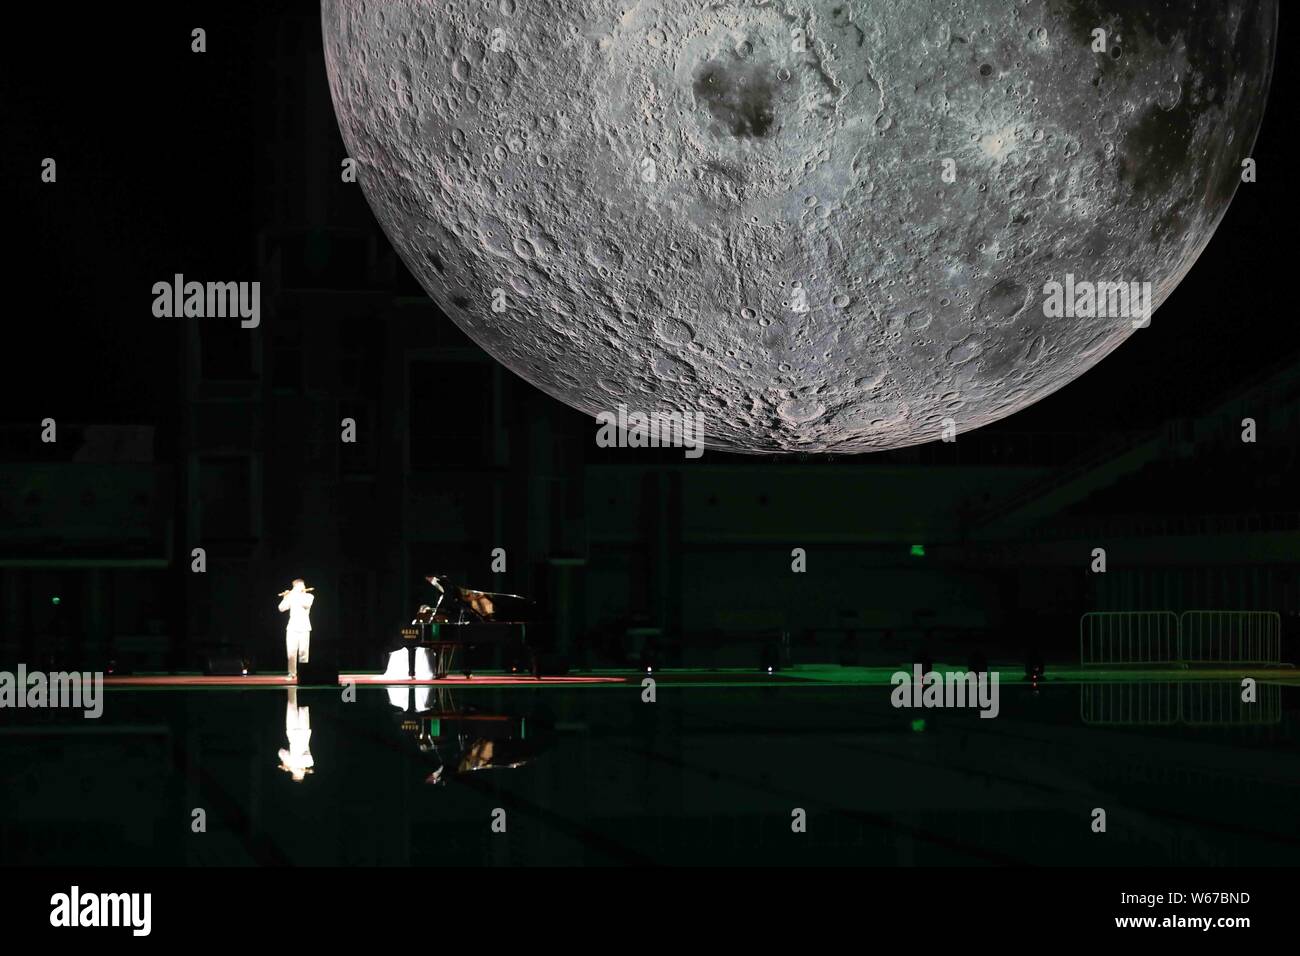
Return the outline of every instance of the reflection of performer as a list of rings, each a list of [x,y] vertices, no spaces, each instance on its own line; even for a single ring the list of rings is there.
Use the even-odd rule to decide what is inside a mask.
[[[281,612],[289,611],[290,615],[286,630],[286,648],[288,663],[288,674],[285,680],[296,681],[298,660],[308,664],[311,626],[309,612],[315,598],[302,579],[294,579],[291,589],[280,594],[281,600],[277,610]]]
[[[484,737],[472,737],[463,733],[443,743],[450,744],[452,751],[450,762],[444,759],[437,745],[439,741],[426,731],[421,731],[417,737],[417,745],[432,769],[425,778],[425,784],[445,785],[450,777],[459,777],[476,771],[495,769],[517,769],[529,763],[535,756],[536,748],[523,741],[512,739],[495,740]]]
[[[495,740],[484,738],[477,738],[467,742],[462,740],[462,752],[457,768],[458,774],[487,769],[514,769],[524,766],[533,755],[532,750],[521,741],[513,739]]]
[[[285,716],[285,731],[289,746],[278,751],[280,762],[279,769],[289,772],[295,782],[301,782],[308,773],[314,772],[314,760],[310,751],[310,742],[311,732],[309,707],[297,705],[297,688],[289,688]]]

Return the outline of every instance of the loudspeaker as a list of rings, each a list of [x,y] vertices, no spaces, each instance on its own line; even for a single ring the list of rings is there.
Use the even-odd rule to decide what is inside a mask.
[[[339,678],[339,670],[337,662],[323,660],[315,657],[308,663],[298,662],[298,685],[323,685],[334,686],[338,684]]]

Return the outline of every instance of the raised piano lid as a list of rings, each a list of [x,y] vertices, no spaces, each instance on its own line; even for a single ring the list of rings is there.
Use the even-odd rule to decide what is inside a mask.
[[[532,621],[536,612],[536,604],[525,596],[500,592],[491,592],[457,586],[445,573],[426,576],[426,580],[440,592],[437,606],[438,616],[446,620],[456,615],[448,613],[451,609],[445,605],[451,603],[465,606],[483,621],[506,623]],[[455,595],[451,602],[443,600],[451,595]]]

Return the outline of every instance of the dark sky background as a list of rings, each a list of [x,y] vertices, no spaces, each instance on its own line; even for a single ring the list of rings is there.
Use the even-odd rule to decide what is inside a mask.
[[[203,3],[128,16],[115,6],[79,9],[74,23],[58,5],[10,8],[0,75],[0,176],[5,192],[7,291],[1,424],[28,424],[49,414],[64,421],[168,422],[178,395],[178,334],[151,314],[151,284],[180,272],[200,278],[256,278],[254,241],[259,227],[271,221],[268,188],[294,189],[294,182],[272,183],[262,160],[285,139],[258,133],[275,127],[273,90],[281,77],[268,36],[298,35],[319,77],[309,88],[328,100],[317,7],[311,2],[260,2],[256,5]],[[1291,68],[1284,57],[1278,61],[1268,113],[1256,149],[1260,182],[1242,186],[1209,248],[1146,330],[1140,331],[1096,368],[1032,408],[990,427],[1006,432],[1124,430],[1147,427],[1191,410],[1225,384],[1250,377],[1300,350],[1300,328],[1290,296],[1291,229],[1283,206],[1291,164],[1282,151]],[[343,201],[348,224],[375,226],[358,188]],[[336,171],[344,149],[332,123],[319,162]],[[208,29],[208,54],[190,53],[190,30],[198,24]],[[49,187],[38,180],[45,155],[58,160],[58,184]]]

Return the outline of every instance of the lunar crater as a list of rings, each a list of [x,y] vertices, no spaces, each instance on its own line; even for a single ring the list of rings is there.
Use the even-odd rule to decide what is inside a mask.
[[[714,119],[736,138],[767,136],[775,121],[772,84],[774,71],[769,64],[735,63],[725,65],[716,61],[709,61],[699,66],[694,74],[693,93],[705,105]]]

